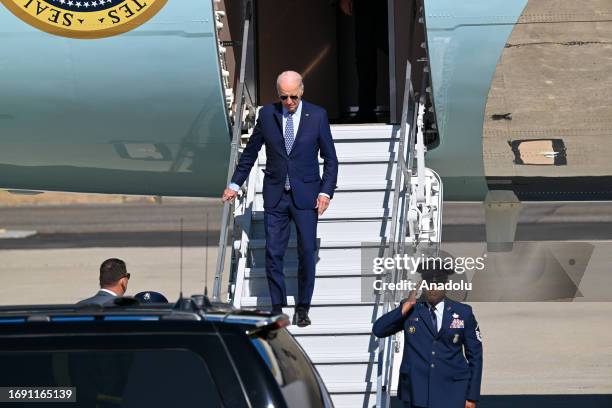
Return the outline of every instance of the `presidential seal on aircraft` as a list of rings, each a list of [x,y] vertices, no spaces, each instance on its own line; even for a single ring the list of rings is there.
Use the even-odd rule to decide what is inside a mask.
[[[13,14],[25,22],[39,29],[52,34],[65,37],[85,39],[103,38],[120,34],[127,32],[141,25],[149,20],[166,4],[168,0],[44,0],[0,0]]]

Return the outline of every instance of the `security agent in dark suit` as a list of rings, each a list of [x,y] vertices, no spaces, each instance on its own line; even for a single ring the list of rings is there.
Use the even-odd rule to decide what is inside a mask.
[[[373,333],[380,339],[404,330],[404,348],[398,388],[398,398],[403,401],[405,407],[450,408],[474,408],[479,399],[482,373],[482,340],[478,324],[470,306],[448,299],[444,290],[423,290],[423,295],[417,302],[415,290],[396,309],[380,317],[373,326]],[[449,274],[443,269],[423,270],[423,280],[429,284],[446,282]]]
[[[106,259],[101,265],[100,270],[99,281],[101,289],[93,296],[89,298],[80,301],[77,305],[86,305],[91,304],[104,305],[108,303],[112,303],[116,297],[123,296],[126,292],[130,275],[126,269],[126,265],[124,261],[116,258]]]
[[[293,323],[301,327],[311,324],[308,314],[314,288],[317,244],[316,244],[318,216],[323,214],[328,207],[336,186],[338,163],[326,111],[320,107],[302,100],[304,88],[301,76],[295,71],[287,71],[280,74],[277,80],[277,87],[280,103],[266,105],[260,110],[258,121],[234,173],[230,184],[223,194],[223,201],[234,200],[240,187],[247,178],[261,147],[265,144],[267,158],[263,188],[265,233],[266,237],[266,270],[273,313],[282,314],[282,307],[287,305],[287,299],[283,268],[283,261],[290,235],[290,220],[296,224],[299,263],[298,276],[298,293]],[[324,159],[323,176],[319,175],[318,154]]]

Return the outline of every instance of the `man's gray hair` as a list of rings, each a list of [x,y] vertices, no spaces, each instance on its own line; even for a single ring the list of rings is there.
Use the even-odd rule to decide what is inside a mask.
[[[279,86],[280,82],[284,79],[292,79],[298,81],[299,81],[300,90],[303,92],[304,88],[303,80],[301,75],[298,72],[289,70],[290,71],[285,71],[278,75],[276,82],[277,93],[278,92],[280,92]]]

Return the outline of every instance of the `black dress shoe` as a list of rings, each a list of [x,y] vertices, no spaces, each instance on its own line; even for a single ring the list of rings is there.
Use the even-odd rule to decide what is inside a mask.
[[[293,325],[297,325],[299,327],[305,327],[310,325],[311,321],[308,315],[308,310],[306,309],[298,308],[295,312],[292,323]]]
[[[271,311],[272,315],[279,315],[283,313],[282,309],[282,305],[272,305],[272,309]]]

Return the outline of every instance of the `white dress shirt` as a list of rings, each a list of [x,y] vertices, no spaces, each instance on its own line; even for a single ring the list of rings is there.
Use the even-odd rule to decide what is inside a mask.
[[[112,291],[104,288],[101,288],[100,291],[106,292],[110,294],[115,297],[119,296],[118,295]]]
[[[301,117],[302,105],[301,100],[293,115],[294,140],[294,145],[296,139],[299,127]],[[282,122],[283,136],[285,135],[286,123],[289,112],[283,104],[282,109]]]

